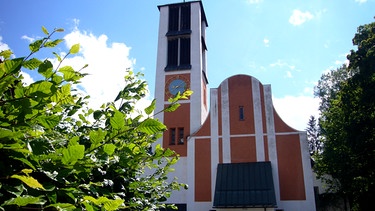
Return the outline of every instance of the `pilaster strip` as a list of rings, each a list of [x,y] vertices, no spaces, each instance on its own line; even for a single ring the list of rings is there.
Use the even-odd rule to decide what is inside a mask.
[[[280,205],[280,189],[279,180],[278,169],[277,148],[276,144],[275,125],[274,118],[272,97],[271,86],[269,85],[264,85],[264,89],[265,109],[266,121],[267,129],[267,133],[269,157],[270,161],[271,161],[273,177],[275,188],[275,192],[277,204]]]
[[[212,200],[214,199],[216,180],[217,166],[219,162],[219,144],[218,139],[219,141],[218,126],[218,98],[217,89],[211,89],[210,92],[210,100],[211,122],[211,126],[210,124],[211,130],[211,181],[211,188]]]
[[[263,140],[263,126],[262,113],[262,109],[260,91],[260,84],[258,80],[252,77],[252,89],[253,103],[254,121],[255,131],[256,149],[256,153],[257,161],[265,161],[264,138]]]
[[[229,102],[228,83],[228,79],[227,79],[222,83],[221,88],[221,104],[222,108],[221,112],[222,116],[222,129],[223,155],[223,162],[226,163],[230,163],[231,161],[231,157],[230,136],[230,121]]]

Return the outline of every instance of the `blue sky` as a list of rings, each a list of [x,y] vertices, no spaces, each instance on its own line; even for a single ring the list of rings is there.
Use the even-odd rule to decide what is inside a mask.
[[[313,99],[313,88],[323,73],[331,69],[335,69],[346,62],[346,56],[354,47],[351,41],[358,26],[375,21],[375,0],[285,0],[281,1],[269,0],[202,0],[208,22],[206,41],[208,49],[207,55],[209,87],[216,88],[227,77],[237,74],[247,74],[256,77],[264,84],[271,84],[274,104],[278,113],[292,127],[302,130],[306,128],[306,124],[310,115],[317,115],[318,99]],[[77,1],[69,0],[53,2],[45,0],[24,1],[20,0],[0,0],[0,50],[9,48],[18,56],[28,55],[28,42],[42,36],[41,25],[50,30],[54,28],[64,28],[65,32],[55,37],[63,37],[67,41],[57,49],[59,53],[67,52],[67,47],[81,42],[82,52],[64,64],[79,68],[88,62],[87,72],[91,74],[83,82],[82,88],[91,95],[94,107],[100,102],[112,100],[123,85],[122,78],[127,67],[144,73],[144,78],[149,82],[150,96],[145,101],[150,100],[154,94],[157,39],[159,16],[157,5],[179,2],[183,1],[159,0],[148,1],[144,0],[132,1],[128,0],[116,1],[83,0]],[[30,80],[36,80],[34,73],[25,71],[25,76]],[[49,54],[38,54],[40,58],[53,57]]]

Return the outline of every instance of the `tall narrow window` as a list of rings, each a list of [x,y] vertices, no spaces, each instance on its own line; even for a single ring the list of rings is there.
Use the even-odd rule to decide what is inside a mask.
[[[184,145],[184,128],[178,128],[179,134],[178,144],[182,145],[183,143]]]
[[[191,7],[189,2],[185,4],[181,4],[173,5],[169,7],[169,16],[168,31],[166,35],[168,40],[167,55],[167,64],[165,68],[166,71],[191,69],[191,49],[190,51],[191,45],[190,37],[191,31]]]
[[[189,30],[190,30],[190,4],[186,4],[186,5],[181,6],[181,16],[180,27],[180,31]]]
[[[179,40],[177,39],[172,39],[168,40],[168,53],[167,57],[168,61],[167,62],[167,66],[171,67],[176,66],[174,67],[178,66],[178,48]]]
[[[180,66],[185,66],[190,65],[190,38],[188,37],[184,38],[181,38],[180,41]]]
[[[244,108],[245,107],[241,106],[239,108],[239,120],[242,120],[240,121],[245,120],[244,112]]]
[[[178,31],[179,29],[179,7],[177,6],[170,6],[169,9],[169,31]]]
[[[191,11],[190,4],[179,5],[169,7],[169,21],[168,26],[169,34],[176,34],[174,33],[180,34],[177,32],[184,33],[190,33],[190,29],[191,23],[190,24]]]
[[[191,69],[191,46],[190,37],[189,37],[183,36],[185,37],[178,37],[180,38],[173,37],[168,40],[167,64],[167,66],[164,70],[176,70],[187,69]]]
[[[176,128],[170,128],[170,145],[175,145],[176,137]]]

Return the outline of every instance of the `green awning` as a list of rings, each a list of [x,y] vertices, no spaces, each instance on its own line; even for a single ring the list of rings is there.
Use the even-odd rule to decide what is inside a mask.
[[[272,174],[271,162],[253,162],[249,163],[240,163],[218,164],[216,183],[214,201],[214,208],[220,208],[237,207],[241,208],[252,207],[276,207],[276,200]]]

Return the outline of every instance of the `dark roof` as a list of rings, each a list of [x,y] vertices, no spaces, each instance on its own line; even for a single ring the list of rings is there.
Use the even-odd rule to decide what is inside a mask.
[[[276,207],[276,200],[273,182],[271,164],[270,162],[254,162],[250,163],[240,163],[218,164],[216,183],[214,201],[214,208],[240,207]]]

